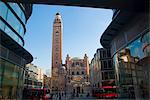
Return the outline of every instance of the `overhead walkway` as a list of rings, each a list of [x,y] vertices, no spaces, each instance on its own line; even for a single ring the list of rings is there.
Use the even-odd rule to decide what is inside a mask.
[[[141,10],[141,8],[144,9],[147,8],[144,6],[149,6],[148,3],[149,5],[149,0],[3,0],[1,1],[10,2],[15,2],[24,3],[39,4],[54,5],[59,5],[72,6],[87,7],[99,8],[112,9],[117,9],[128,10],[132,10],[136,11]],[[143,4],[142,8],[141,6]],[[140,9],[139,8],[140,5]]]

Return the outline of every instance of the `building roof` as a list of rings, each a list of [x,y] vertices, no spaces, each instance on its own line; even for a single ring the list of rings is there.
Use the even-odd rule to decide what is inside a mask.
[[[78,57],[73,57],[72,60],[80,60],[80,58]]]

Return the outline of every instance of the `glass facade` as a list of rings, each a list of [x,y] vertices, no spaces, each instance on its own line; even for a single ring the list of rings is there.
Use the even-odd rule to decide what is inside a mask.
[[[144,56],[150,56],[150,31],[149,31],[145,33],[141,39],[141,40],[143,44],[143,48]]]
[[[26,19],[24,13],[21,9],[19,5],[15,3],[9,3],[9,5],[12,9],[13,10],[15,11],[13,12],[11,11],[6,4],[0,1],[0,17],[1,15],[0,24],[0,29],[10,36],[12,38],[18,43],[22,46],[23,46],[23,39],[25,31],[24,27],[22,26],[26,23]],[[14,13],[16,13],[16,14],[20,20],[18,19],[17,18]],[[22,36],[22,40],[21,38]]]
[[[145,56],[144,57],[143,46],[143,42],[144,44],[146,43],[150,44],[149,42],[148,42],[150,38],[147,34],[142,37],[141,36],[130,43],[122,49],[120,50],[113,56],[113,60],[115,69],[115,74],[117,81],[117,83],[119,87],[119,93],[121,98],[138,98],[143,97],[141,98],[146,98],[146,95],[144,95],[148,93],[145,93],[149,91],[150,90],[146,90],[148,89],[148,85],[144,85],[147,83],[147,80],[145,80],[145,76],[146,78],[148,74],[145,68],[149,65],[139,64],[139,63]],[[135,96],[139,96],[140,97],[135,97]],[[150,52],[150,48],[148,51]],[[149,32],[148,33],[149,35]]]
[[[20,7],[17,3],[9,3],[9,4],[11,7],[16,13],[21,20],[25,25],[26,21],[25,15],[23,11]],[[24,8],[22,5],[21,7]],[[21,5],[21,4],[20,3],[20,5]]]
[[[12,63],[3,59],[0,59],[1,68],[0,69],[0,90],[1,88],[0,92],[3,100],[4,99],[8,99],[12,98],[10,99],[22,98],[23,85],[24,81],[23,83],[24,72],[23,74],[23,68]]]
[[[17,100],[22,100],[22,93],[24,86],[24,81],[25,77],[24,72],[24,68],[26,63],[30,63],[33,59],[31,54],[23,48],[24,44],[24,40],[25,28],[25,24],[27,20],[30,16],[31,15],[32,5],[25,5],[27,4],[22,5],[18,3],[13,3],[3,2],[0,0],[0,34],[2,34],[0,37],[1,38],[0,47],[0,99],[5,100]],[[27,10],[26,12],[24,7],[28,8],[28,12]]]

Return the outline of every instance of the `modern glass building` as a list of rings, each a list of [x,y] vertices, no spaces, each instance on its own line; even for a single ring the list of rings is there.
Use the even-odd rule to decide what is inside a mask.
[[[149,15],[149,11],[141,9],[142,10],[136,11],[138,12],[132,11],[127,11],[117,10],[113,13],[115,14],[113,17],[112,21],[105,31],[101,37],[100,41],[103,47],[105,48],[109,48],[111,49],[111,53],[113,60],[113,64],[115,68],[115,77],[117,81],[117,85],[119,86],[119,90],[118,93],[120,94],[120,98],[144,99],[149,99],[150,97],[150,79],[149,81],[150,73],[150,38]],[[141,6],[143,6],[142,3]],[[140,10],[140,5],[139,8]]]
[[[30,63],[33,59],[32,55],[26,50],[23,48],[24,44],[24,37],[26,30],[25,25],[32,12],[32,5],[26,5],[19,3],[13,3],[3,2],[0,0],[0,99],[22,99],[22,93],[24,84],[25,70],[25,64]]]

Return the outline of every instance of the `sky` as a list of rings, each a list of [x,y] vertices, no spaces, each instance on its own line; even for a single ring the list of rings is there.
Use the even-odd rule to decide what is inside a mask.
[[[24,37],[25,41],[25,45],[24,48],[31,53],[34,59],[32,63],[38,66],[44,70],[50,69],[51,71],[51,66],[52,46],[52,37],[53,23],[55,16],[55,15],[58,11],[61,15],[63,24],[63,51],[62,49],[63,55],[63,64],[65,61],[66,55],[69,54],[71,58],[72,57],[76,57],[83,58],[85,53],[86,53],[89,58],[89,62],[93,57],[95,52],[96,52],[97,48],[101,48],[100,42],[100,38],[102,34],[108,26],[110,23],[112,19],[112,14],[113,14],[112,10],[107,9],[93,8],[76,7],[66,6],[38,5],[34,5],[33,8],[32,14],[27,23],[26,26],[27,31]]]

